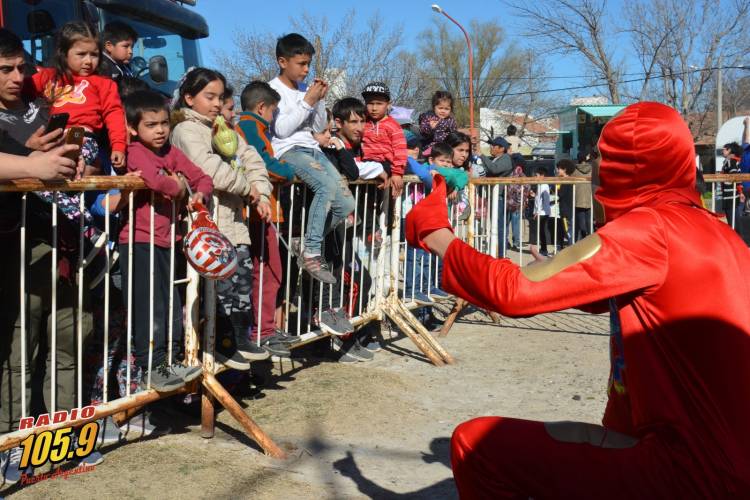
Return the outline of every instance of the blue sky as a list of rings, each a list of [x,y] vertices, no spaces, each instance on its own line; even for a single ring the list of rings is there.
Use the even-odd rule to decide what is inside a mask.
[[[316,15],[326,13],[332,25],[336,24],[353,5],[357,10],[357,18],[362,21],[378,10],[386,18],[391,17],[395,23],[402,22],[405,31],[404,43],[415,47],[418,34],[438,16],[431,9],[432,0],[383,0],[353,3],[345,0],[321,0],[314,2],[299,0],[266,1],[251,0],[197,0],[197,11],[207,19],[210,31],[210,38],[201,41],[204,63],[211,66],[214,62],[213,51],[219,49],[231,51],[233,47],[232,36],[237,29],[255,29],[259,31],[270,31],[278,35],[291,31],[290,16],[300,15],[305,9]],[[506,29],[506,35],[520,45],[524,45],[523,27],[500,0],[438,0],[440,6],[466,27],[471,19],[498,19]],[[554,56],[546,59],[550,76],[563,78],[550,80],[548,88],[558,88],[588,83],[583,79],[568,78],[582,73],[582,67],[577,58]],[[617,10],[622,0],[613,0],[609,5]],[[581,92],[589,95],[596,90]]]

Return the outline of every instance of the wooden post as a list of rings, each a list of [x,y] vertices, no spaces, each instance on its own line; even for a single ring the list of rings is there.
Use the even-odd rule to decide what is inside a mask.
[[[455,364],[455,360],[432,335],[411,313],[404,305],[401,301],[394,301],[402,317],[407,321],[414,331],[430,348],[434,352],[441,357],[444,362],[448,364]]]
[[[249,436],[261,446],[266,454],[278,459],[285,459],[287,455],[244,411],[234,399],[221,385],[211,373],[204,372],[203,379],[203,387],[212,394],[243,427]]]
[[[422,352],[435,366],[442,366],[445,364],[441,356],[415,331],[414,331],[409,323],[400,312],[397,306],[392,304],[393,300],[390,296],[388,302],[384,305],[386,314],[399,328],[403,333],[407,335]]]
[[[215,282],[211,280],[204,280],[204,309],[206,316],[206,322],[203,331],[203,376],[204,385],[207,376],[213,376],[214,370],[215,331],[216,323],[216,293]],[[215,418],[214,403],[211,395],[203,391],[201,397],[201,436],[208,439],[214,437]]]

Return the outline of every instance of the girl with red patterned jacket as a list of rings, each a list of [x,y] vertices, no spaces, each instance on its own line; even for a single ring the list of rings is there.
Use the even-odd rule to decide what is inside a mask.
[[[93,28],[79,20],[65,24],[58,32],[56,43],[55,68],[42,68],[27,81],[25,92],[31,96],[43,95],[49,103],[51,114],[68,113],[67,127],[83,127],[85,136],[80,153],[87,167],[96,165],[99,152],[99,136],[106,124],[111,150],[112,165],[119,168],[125,167],[126,129],[125,116],[116,85],[112,80],[95,74],[99,61],[98,37]],[[84,267],[89,265],[101,250],[108,238],[95,226],[90,212],[86,209],[81,210],[78,195],[59,192],[55,195],[50,191],[35,193],[48,203],[57,202],[58,208],[66,218],[77,224],[83,217],[83,231],[86,239]],[[103,276],[93,279],[92,287]],[[116,252],[112,258],[117,258]]]
[[[87,132],[81,152],[87,165],[94,165],[98,156],[99,144],[97,139],[106,124],[110,145],[112,150],[110,158],[116,168],[125,167],[126,132],[125,115],[116,85],[111,79],[95,74],[99,61],[98,37],[93,28],[83,22],[75,21],[64,24],[57,36],[55,68],[43,68],[31,78],[35,93],[44,95],[50,103],[50,114],[69,113],[68,127],[81,127]]]

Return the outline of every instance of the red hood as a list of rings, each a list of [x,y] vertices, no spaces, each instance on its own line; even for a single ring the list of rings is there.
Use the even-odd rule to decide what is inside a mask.
[[[601,156],[599,168],[599,186],[594,196],[604,208],[606,220],[610,221],[639,206],[651,206],[671,202],[679,202],[702,206],[699,195],[695,187],[696,175],[695,152],[692,134],[678,112],[663,104],[652,102],[641,102],[627,107],[604,126],[598,145]]]

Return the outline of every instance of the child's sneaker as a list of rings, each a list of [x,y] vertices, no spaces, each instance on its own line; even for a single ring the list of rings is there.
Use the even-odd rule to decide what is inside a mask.
[[[221,339],[217,339],[215,354],[216,361],[230,368],[241,371],[248,371],[250,368],[250,363],[238,351],[233,340],[228,336]]]
[[[187,366],[180,363],[173,363],[170,368],[176,375],[182,378],[185,383],[188,383],[194,380],[200,376],[202,372],[202,366]]]
[[[344,340],[334,337],[332,340],[332,344],[333,350],[342,353],[338,361],[349,362],[349,358],[353,358],[358,361],[371,361],[374,357],[373,353],[363,348],[356,338]]]
[[[322,256],[318,255],[312,256],[300,255],[297,260],[300,268],[304,270],[315,279],[323,283],[330,284],[336,284],[337,280],[330,270],[327,263],[323,260]]]
[[[299,342],[299,337],[295,335],[292,335],[283,330],[276,328],[271,336],[279,342],[283,344],[293,344]]]
[[[316,313],[313,318],[317,319],[318,327],[324,328],[332,334],[338,336],[343,336],[353,331],[354,329],[348,320],[342,321],[337,315],[333,309],[326,309],[320,313],[319,319]]]
[[[249,361],[258,361],[267,359],[270,355],[268,351],[261,346],[258,346],[256,342],[252,342],[243,336],[243,337],[236,339],[237,347],[237,352],[243,357]]]
[[[150,374],[151,389],[154,389],[158,392],[169,392],[177,389],[183,386],[185,381],[173,371],[171,366],[167,365],[165,360],[165,362],[154,368]],[[147,389],[148,387],[149,370],[144,368],[141,383],[142,388]]]
[[[344,308],[335,308],[331,310],[339,323],[339,325],[342,329],[346,329],[348,332],[352,332],[355,330],[354,326],[350,323],[350,318]]]
[[[331,273],[327,263],[323,259],[320,255],[310,256],[303,253],[301,245],[301,238],[295,237],[290,240],[290,250],[297,258],[298,266],[309,274],[315,279],[327,284],[333,284],[337,283],[335,276]]]
[[[282,358],[289,358],[291,355],[288,345],[290,344],[284,342],[275,334],[274,334],[261,339],[261,347],[274,356]]]

